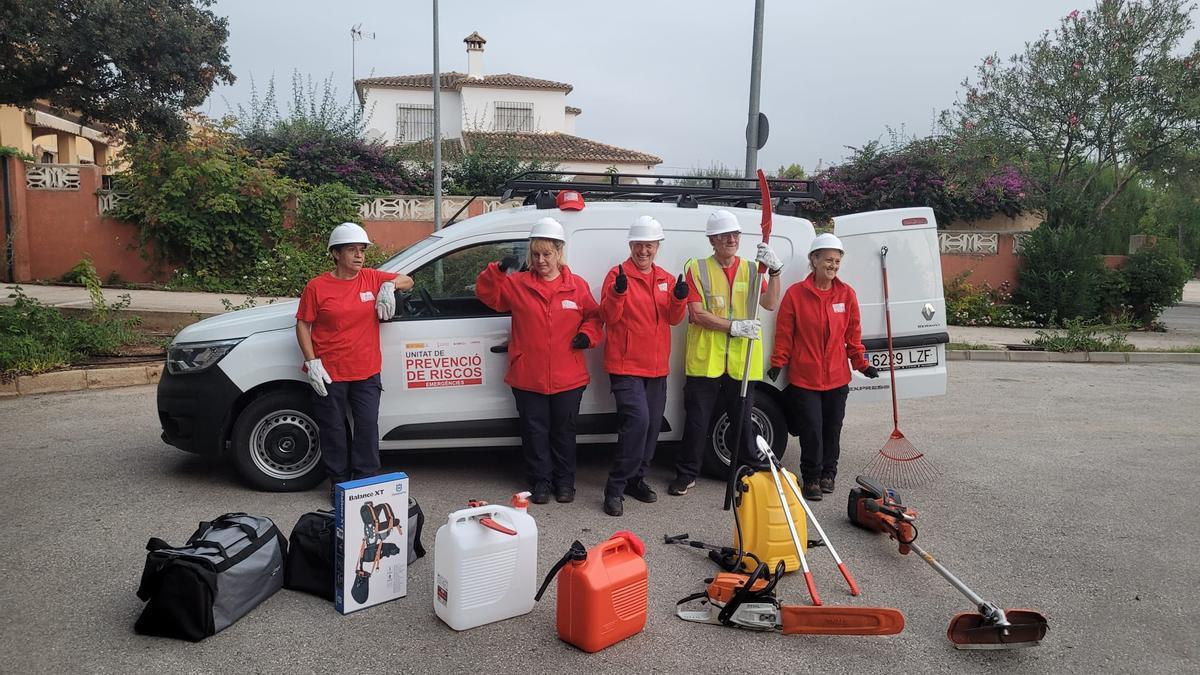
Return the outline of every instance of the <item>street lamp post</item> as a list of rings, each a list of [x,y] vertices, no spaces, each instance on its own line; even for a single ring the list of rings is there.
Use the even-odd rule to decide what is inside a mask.
[[[754,178],[757,167],[757,155],[760,145],[759,140],[759,118],[760,90],[763,31],[763,21],[765,0],[756,0],[754,20],[748,120],[746,137],[745,178]]]
[[[434,224],[434,231],[440,230],[442,226],[441,210],[442,178],[442,162],[440,136],[440,72],[439,49],[438,10],[438,0],[432,0],[433,50],[433,70],[432,79],[433,101],[433,174]]]

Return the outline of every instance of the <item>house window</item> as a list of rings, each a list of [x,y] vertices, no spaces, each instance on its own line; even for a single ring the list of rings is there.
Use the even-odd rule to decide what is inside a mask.
[[[433,106],[429,104],[406,104],[397,106],[396,143],[408,143],[432,139],[434,134],[434,127]]]
[[[493,131],[513,132],[534,131],[533,114],[533,104],[518,102],[497,102],[495,104],[495,114],[493,124]]]

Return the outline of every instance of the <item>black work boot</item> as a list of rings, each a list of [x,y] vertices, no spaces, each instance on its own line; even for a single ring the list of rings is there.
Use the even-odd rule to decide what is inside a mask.
[[[546,483],[537,483],[531,491],[530,502],[537,504],[545,504],[549,502],[550,498],[550,486]]]
[[[819,485],[821,492],[827,494],[831,494],[835,492],[835,476],[827,475],[820,478]]]
[[[621,496],[613,495],[607,495],[604,500],[603,509],[606,514],[610,516],[618,517],[623,514],[623,499]]]
[[[624,489],[624,493],[643,503],[652,503],[656,502],[658,497],[656,493],[648,484],[644,479],[640,479],[636,482],[630,482],[625,485]]]
[[[805,480],[802,491],[804,498],[809,501],[818,501],[822,500],[822,491],[819,482],[814,480]]]

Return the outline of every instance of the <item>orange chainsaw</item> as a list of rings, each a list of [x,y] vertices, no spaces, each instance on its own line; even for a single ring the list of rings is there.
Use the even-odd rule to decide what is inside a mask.
[[[782,560],[769,578],[766,564],[760,563],[751,574],[721,572],[706,581],[706,590],[683,598],[677,604],[677,617],[688,621],[707,623],[758,631],[778,631],[784,634],[831,635],[890,635],[902,632],[905,618],[899,611],[891,608],[781,605],[773,590],[786,571]]]
[[[918,513],[910,507],[902,505],[900,496],[893,490],[866,476],[857,476],[859,487],[851,488],[848,504],[848,516],[852,523],[865,529],[885,533],[898,542],[900,554],[914,552],[931,566],[955,588],[965,595],[977,607],[977,613],[960,613],[953,618],[947,630],[947,638],[959,649],[1009,649],[1039,645],[1048,630],[1048,620],[1039,612],[1029,609],[1002,609],[975,593],[932,556],[915,543],[917,528],[913,525]]]

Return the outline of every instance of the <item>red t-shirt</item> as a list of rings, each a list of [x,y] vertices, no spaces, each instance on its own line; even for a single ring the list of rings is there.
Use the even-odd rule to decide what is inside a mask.
[[[396,278],[397,274],[365,268],[353,279],[341,280],[326,272],[309,281],[301,296],[296,318],[312,324],[311,336],[316,357],[321,359],[324,367],[334,381],[359,381],[381,372],[381,361],[379,327],[375,306],[377,290],[382,283]]]

